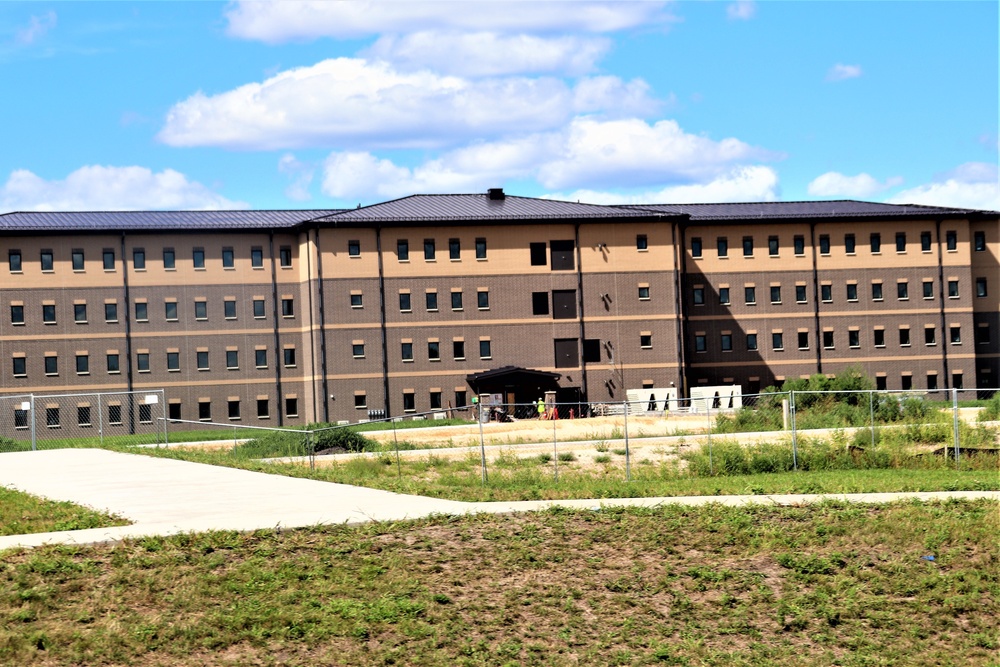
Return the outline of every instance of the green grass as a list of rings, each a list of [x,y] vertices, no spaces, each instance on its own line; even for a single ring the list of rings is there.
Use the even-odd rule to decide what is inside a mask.
[[[0,486],[0,535],[12,535],[85,529],[124,525],[131,523],[122,518],[95,511],[67,502],[51,501]]]
[[[1000,572],[996,559],[997,512],[994,502],[956,502],[862,506],[832,503],[807,507],[722,507],[554,511],[512,516],[435,517],[420,521],[245,534],[223,532],[148,539],[91,547],[49,547],[5,554],[0,567],[0,664],[21,665],[358,665],[672,665],[737,666],[996,665]]]

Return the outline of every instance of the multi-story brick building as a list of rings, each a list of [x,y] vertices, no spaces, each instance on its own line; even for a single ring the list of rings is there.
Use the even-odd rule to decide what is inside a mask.
[[[564,401],[621,399],[628,388],[676,386],[682,394],[695,384],[737,383],[750,393],[780,380],[860,366],[886,389],[1000,385],[1000,223],[996,212],[844,201],[610,207],[508,196],[495,189],[484,195],[418,195],[354,210],[194,212],[14,213],[0,216],[2,318],[0,325],[0,395],[164,388],[172,418],[274,425],[365,418],[370,410],[398,413],[465,407],[486,376],[509,402],[534,400],[543,388],[555,389]]]

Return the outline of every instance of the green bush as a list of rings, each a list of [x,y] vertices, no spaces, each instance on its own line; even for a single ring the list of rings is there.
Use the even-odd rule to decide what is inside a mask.
[[[313,451],[320,451],[331,449],[341,449],[352,452],[370,451],[379,447],[377,442],[350,428],[345,427],[335,428],[329,428],[330,424],[311,424],[306,428],[310,430],[323,429],[313,435]]]
[[[978,417],[978,421],[995,421],[1000,420],[1000,392],[997,392],[986,404],[979,413]]]

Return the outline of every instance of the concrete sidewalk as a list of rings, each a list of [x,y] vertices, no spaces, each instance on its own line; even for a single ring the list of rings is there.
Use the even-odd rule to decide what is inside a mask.
[[[55,500],[62,500],[113,513],[134,521],[128,526],[0,537],[0,549],[55,544],[85,544],[120,540],[126,538],[215,530],[251,531],[256,529],[293,528],[324,524],[346,524],[413,519],[435,514],[499,513],[535,511],[554,506],[583,509],[616,506],[654,506],[668,504],[803,504],[828,498],[857,502],[889,502],[900,499],[991,498],[1000,501],[1000,492],[954,492],[838,495],[726,496],[507,502],[461,502],[400,494],[367,488],[96,449],[67,449],[0,454],[0,485]]]

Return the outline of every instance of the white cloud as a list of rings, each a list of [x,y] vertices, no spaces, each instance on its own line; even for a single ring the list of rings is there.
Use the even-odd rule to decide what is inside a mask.
[[[837,63],[827,71],[826,81],[840,81],[860,77],[862,74],[862,68],[858,65],[848,65]]]
[[[284,192],[287,197],[295,201],[306,201],[312,198],[309,189],[313,179],[315,170],[313,165],[300,161],[292,153],[284,154],[279,160],[278,167],[279,172],[288,176],[291,182]]]
[[[63,180],[46,180],[27,170],[15,170],[0,188],[0,209],[10,211],[140,210],[153,209],[206,210],[239,209],[248,208],[247,203],[232,201],[214,192],[200,183],[188,180],[185,175],[169,168],[156,174],[147,168],[135,166],[119,167],[93,165],[82,167],[71,173]]]
[[[580,32],[605,33],[670,20],[663,12],[666,3],[617,1],[607,2],[493,2],[409,1],[378,2],[370,1],[338,2],[317,0],[272,2],[242,1],[231,5],[225,12],[228,33],[234,37],[272,43],[328,37],[343,39],[390,33],[407,33],[431,30],[453,30],[469,32]]]
[[[887,199],[887,203],[902,204],[919,204],[935,206],[995,210],[1000,210],[1000,178],[996,164],[971,162],[966,163],[947,173],[943,174],[933,182],[902,191]]]
[[[437,72],[467,76],[492,76],[531,72],[556,73],[579,75],[593,70],[596,62],[608,52],[612,43],[604,37],[588,37],[566,36],[544,38],[527,34],[505,35],[494,32],[474,32],[422,31],[405,35],[387,35],[379,38],[371,47],[360,54],[375,60],[391,62],[402,69],[430,68]]]
[[[901,177],[890,177],[883,184],[865,172],[854,176],[848,176],[835,172],[826,172],[808,184],[808,193],[813,196],[824,197],[839,196],[865,198],[902,184],[903,180]]]
[[[749,20],[756,14],[756,3],[752,0],[739,0],[732,3],[727,6],[727,17],[731,20]]]
[[[636,113],[656,108],[656,103],[648,98],[648,86],[642,81],[623,82],[615,77],[583,78],[574,89],[558,78],[494,78],[475,81],[423,71],[402,73],[387,63],[348,58],[325,60],[315,65],[285,71],[263,81],[211,96],[199,92],[172,107],[157,138],[171,146],[215,146],[228,148],[267,150],[302,147],[425,148],[457,143],[471,138],[538,131],[562,125],[574,113]]]
[[[570,192],[545,195],[546,198],[606,205],[665,203],[671,204],[775,201],[777,197],[778,175],[772,168],[763,166],[747,166],[737,168],[706,183],[664,187],[659,189],[620,192],[582,189]]]
[[[55,12],[51,10],[43,14],[30,16],[29,24],[25,27],[18,29],[15,35],[15,40],[18,44],[26,46],[34,43],[57,25],[57,16]]]

